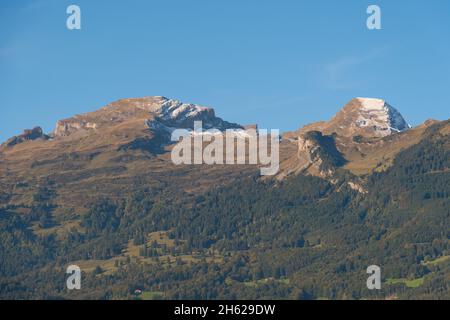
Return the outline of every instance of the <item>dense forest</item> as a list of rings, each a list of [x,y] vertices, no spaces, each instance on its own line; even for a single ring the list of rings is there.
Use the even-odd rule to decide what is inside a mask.
[[[52,199],[59,191],[50,184],[40,186],[33,198],[30,214],[21,214],[21,207],[10,206],[0,207],[0,297],[19,299],[269,299],[431,299],[450,299],[450,136],[440,134],[438,125],[430,128],[421,142],[399,153],[391,167],[362,177],[363,193],[349,186],[356,178],[347,171],[338,168],[332,181],[305,175],[292,176],[282,181],[263,179],[256,175],[198,194],[168,192],[163,186],[153,185],[114,199],[100,198],[79,218],[79,224],[62,237],[51,232],[36,235],[31,226],[47,229],[58,223],[53,214],[56,205]],[[79,264],[82,270],[82,289],[69,291],[66,287],[66,267],[70,264]],[[366,268],[370,265],[380,265],[383,283],[381,290],[368,290],[366,286]]]

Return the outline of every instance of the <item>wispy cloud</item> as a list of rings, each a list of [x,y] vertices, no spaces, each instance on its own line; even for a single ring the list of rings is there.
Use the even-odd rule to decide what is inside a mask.
[[[323,79],[327,87],[334,89],[350,89],[356,86],[359,83],[354,79],[350,79],[351,74],[354,70],[363,66],[371,62],[376,60],[384,55],[388,48],[378,48],[365,54],[358,56],[354,56],[342,57],[330,63],[326,64],[323,69]]]

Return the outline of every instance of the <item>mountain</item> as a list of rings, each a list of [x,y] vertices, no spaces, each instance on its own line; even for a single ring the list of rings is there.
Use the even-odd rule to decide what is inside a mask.
[[[367,138],[382,137],[388,136],[395,132],[401,132],[410,128],[410,127],[399,112],[393,107],[381,99],[369,98],[356,98],[347,103],[329,122],[318,122],[301,128],[300,132],[316,130],[329,134],[335,133],[343,137],[350,137],[359,136]]]
[[[38,127],[10,139],[0,147],[0,298],[131,299],[276,299],[386,299],[449,298],[450,255],[450,121],[428,121],[412,129],[398,111],[381,99],[354,98],[330,120],[315,123],[282,135],[280,143],[280,171],[275,177],[261,177],[258,165],[174,165],[169,155],[175,144],[168,139],[174,128],[192,129],[194,121],[202,120],[204,129],[239,130],[248,127],[226,121],[216,116],[213,109],[162,97],[144,97],[116,101],[96,111],[58,121],[54,132],[45,135]],[[82,290],[67,291],[65,287],[66,267],[71,264],[79,265],[83,272]],[[383,290],[368,291],[366,268],[374,263],[382,268]],[[144,290],[144,295],[135,294],[135,289]]]
[[[283,135],[288,144],[297,144],[297,158],[295,157],[292,146],[285,151],[288,155],[282,163],[280,177],[284,177],[290,174],[308,171],[312,162],[304,159],[310,159],[309,151],[305,149],[305,145],[312,144],[319,146],[323,154],[328,154],[332,156],[338,152],[341,158],[339,165],[358,175],[369,173],[381,166],[388,166],[399,151],[419,141],[424,129],[434,121],[430,121],[416,128],[412,128],[397,110],[381,99],[367,98],[355,98],[349,102],[329,121],[316,122],[305,126],[294,132],[288,132]],[[311,140],[309,132],[320,132],[328,141],[328,146],[321,146]],[[315,165],[310,173],[321,176],[332,176],[332,171],[325,172],[317,169]]]
[[[216,117],[213,109],[193,104],[188,104],[175,100],[158,96],[130,99],[123,99],[112,103],[95,112],[74,116],[76,117],[58,121],[53,135],[55,138],[60,137],[65,137],[75,134],[79,135],[86,134],[93,130],[99,130],[119,126],[124,127],[128,124],[135,125],[135,122],[141,122],[141,126],[147,126],[150,128],[192,128],[194,121],[202,121],[204,129],[215,128],[222,130],[230,128],[241,128],[241,126],[224,121],[220,118]]]
[[[14,138],[0,147],[0,158],[3,164],[0,170],[1,195],[17,204],[28,206],[31,202],[32,196],[38,190],[40,185],[54,184],[59,190],[57,211],[62,209],[77,212],[84,210],[84,205],[89,206],[91,198],[97,199],[100,195],[111,196],[134,190],[135,180],[140,179],[142,185],[148,185],[164,183],[175,190],[180,189],[186,190],[203,189],[237,175],[245,175],[257,169],[250,166],[220,166],[220,170],[206,165],[199,171],[197,166],[180,165],[176,166],[170,161],[170,150],[173,145],[170,140],[170,133],[173,127],[191,129],[194,121],[203,120],[203,128],[216,128],[221,131],[230,128],[240,129],[240,125],[227,122],[215,116],[213,109],[161,97],[144,97],[146,98],[123,99],[107,105],[99,110],[58,121],[54,131],[43,138],[36,135],[36,139],[26,138],[22,135]],[[17,184],[27,187],[17,188]],[[171,183],[176,178],[177,184]]]

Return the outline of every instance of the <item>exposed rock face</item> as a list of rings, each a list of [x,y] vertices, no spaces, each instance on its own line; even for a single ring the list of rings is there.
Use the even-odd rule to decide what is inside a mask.
[[[43,132],[41,127],[34,127],[36,128],[24,130],[23,134],[16,136],[13,137],[7,140],[2,146],[11,147],[20,143],[31,140],[36,140],[38,139],[45,140],[49,139],[49,136],[45,135]]]
[[[328,176],[332,174],[331,170],[324,171],[321,167],[323,162],[319,155],[318,151],[320,147],[319,145],[311,140],[301,136],[298,139],[298,151],[297,155],[299,160],[299,166],[298,171],[302,172],[310,169],[310,173],[316,174],[320,176]]]
[[[70,119],[72,120],[60,120],[57,122],[54,134],[55,137],[62,136],[68,136],[73,133],[77,131],[82,130],[96,129],[97,127],[97,123],[93,122],[88,122],[81,120],[78,121]]]
[[[330,136],[325,136],[320,132],[312,131],[302,135],[298,139],[298,156],[300,167],[296,170],[301,171],[307,170],[309,173],[323,177],[331,177],[334,173],[337,167],[341,166],[346,162],[341,153],[337,149],[335,145],[334,138]]]
[[[348,185],[351,189],[363,194],[367,194],[367,190],[365,189],[359,184],[355,182],[350,181],[347,183]]]

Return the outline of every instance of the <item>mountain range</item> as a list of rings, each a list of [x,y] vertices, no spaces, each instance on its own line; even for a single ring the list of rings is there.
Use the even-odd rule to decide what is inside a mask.
[[[233,130],[258,129],[256,125],[247,125],[228,122],[216,116],[214,109],[158,96],[117,100],[96,111],[58,121],[53,132],[47,134],[38,126],[9,139],[0,146],[0,298],[129,299],[381,299],[450,298],[450,197],[450,121],[428,120],[416,127],[411,127],[397,109],[381,99],[353,98],[330,120],[313,123],[280,136],[280,169],[274,177],[260,177],[258,165],[174,165],[171,160],[171,150],[177,144],[169,138],[174,129],[192,130],[195,121],[201,121],[204,129]],[[69,291],[65,287],[65,268],[73,263],[83,270],[83,290]],[[381,266],[383,283],[382,290],[369,290],[366,286],[366,268],[373,264]]]

